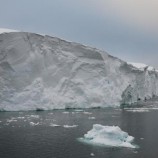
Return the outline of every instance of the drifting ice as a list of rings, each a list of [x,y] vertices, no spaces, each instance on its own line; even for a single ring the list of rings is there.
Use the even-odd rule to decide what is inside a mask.
[[[98,145],[120,147],[136,148],[137,147],[130,143],[132,143],[134,139],[134,137],[128,135],[128,133],[123,131],[117,126],[103,126],[98,124],[94,124],[93,127],[93,129],[87,132],[88,133],[84,135],[84,138],[80,139],[81,141],[89,144]]]

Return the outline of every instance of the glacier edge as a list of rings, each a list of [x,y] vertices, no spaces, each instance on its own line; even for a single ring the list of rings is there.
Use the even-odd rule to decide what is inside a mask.
[[[157,70],[144,68],[145,69],[140,69],[119,59],[114,57],[103,51],[76,43],[70,42],[54,37],[38,35],[39,34],[20,32],[15,32],[13,33],[0,34],[0,110],[9,111],[32,110],[41,109],[45,110],[71,108],[81,108],[104,107],[110,106],[111,107],[116,107],[122,104],[131,104],[136,102],[139,100],[146,100],[158,96],[158,74]]]

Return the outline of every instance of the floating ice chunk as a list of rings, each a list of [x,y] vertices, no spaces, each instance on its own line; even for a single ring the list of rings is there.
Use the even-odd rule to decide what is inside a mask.
[[[149,112],[149,109],[145,108],[126,108],[125,110],[129,112]]]
[[[63,125],[64,128],[74,128],[78,126],[79,125]]]
[[[91,153],[90,156],[95,156],[94,153]]]
[[[62,113],[64,114],[68,114],[70,113],[66,111],[64,112]]]
[[[40,115],[27,115],[27,117],[32,118],[37,118],[38,120],[39,116]]]
[[[87,115],[91,115],[92,113],[84,111],[83,113]]]
[[[96,118],[94,117],[88,117],[88,119],[94,120]]]
[[[53,113],[48,113],[49,115],[53,115]]]
[[[49,126],[54,127],[60,127],[60,125],[51,123]]]
[[[83,110],[81,109],[76,109],[73,111],[78,112],[83,112]]]
[[[17,117],[17,119],[25,119],[25,117]]]
[[[8,118],[7,123],[16,122],[18,121],[14,119],[10,119],[10,121]]]
[[[32,126],[36,126],[39,125],[39,122],[35,123],[34,122],[30,122],[31,127]]]
[[[94,124],[93,127],[93,129],[87,132],[88,133],[84,135],[84,138],[80,139],[83,142],[90,144],[98,145],[109,146],[121,147],[136,148],[136,146],[130,143],[132,143],[134,139],[134,137],[128,135],[128,133],[123,131],[117,126],[103,126],[98,124]]]

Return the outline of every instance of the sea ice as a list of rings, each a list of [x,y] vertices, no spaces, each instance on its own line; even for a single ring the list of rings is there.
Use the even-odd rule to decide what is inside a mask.
[[[99,124],[94,124],[93,127],[93,129],[87,132],[88,133],[84,135],[84,138],[81,138],[80,141],[90,144],[108,146],[121,147],[136,148],[136,146],[132,144],[134,137],[133,136],[129,136],[127,132],[122,131],[118,126],[103,126]]]

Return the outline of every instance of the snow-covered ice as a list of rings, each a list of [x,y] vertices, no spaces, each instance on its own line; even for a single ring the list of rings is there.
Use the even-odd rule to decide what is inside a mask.
[[[0,34],[4,33],[17,32],[19,31],[16,30],[3,28],[0,28]]]
[[[131,144],[133,143],[134,137],[127,134],[129,133],[123,131],[117,126],[103,126],[99,124],[94,124],[92,130],[88,131],[87,134],[84,135],[84,138],[81,138],[80,141],[90,144],[96,145],[107,146],[121,147],[136,148],[136,145]]]
[[[11,32],[13,33],[0,34],[0,102],[1,100],[0,111],[17,111],[40,110],[65,109],[74,108],[78,109],[100,107],[117,107],[126,104],[126,105],[134,103],[140,100],[146,100],[158,95],[158,72],[148,66],[147,66],[140,71],[140,65],[134,66],[117,58],[110,55],[104,51],[77,43],[65,41],[56,37],[45,36],[32,33],[20,32]]]
[[[136,68],[137,68],[142,71],[144,71],[146,69],[149,71],[157,71],[154,67],[141,63],[137,63],[129,62],[127,63],[131,65]]]

